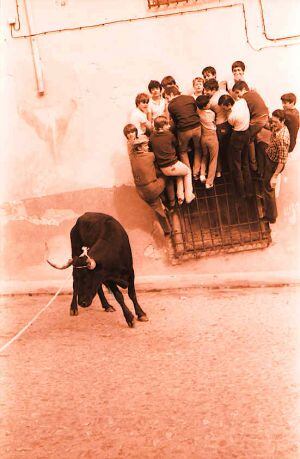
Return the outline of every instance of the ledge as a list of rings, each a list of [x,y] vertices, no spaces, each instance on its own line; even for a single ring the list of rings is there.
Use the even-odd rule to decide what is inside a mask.
[[[263,271],[259,272],[247,272],[243,273],[239,272],[211,274],[184,274],[164,275],[136,276],[136,289],[141,292],[146,291],[157,291],[186,288],[206,288],[213,289],[236,288],[259,288],[281,286],[296,286],[300,285],[300,271]],[[64,280],[22,281],[18,280],[4,281],[0,282],[0,295],[33,295],[54,294],[61,288],[60,294],[72,294],[72,280],[70,276]]]

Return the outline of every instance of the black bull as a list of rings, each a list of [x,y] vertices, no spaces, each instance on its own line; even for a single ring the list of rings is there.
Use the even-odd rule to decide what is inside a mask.
[[[133,303],[138,320],[147,321],[147,316],[138,303],[135,290],[132,254],[129,240],[126,231],[116,219],[106,214],[88,212],[79,217],[70,233],[72,252],[72,258],[61,267],[49,261],[47,262],[52,266],[61,270],[73,265],[73,295],[70,310],[72,316],[78,315],[78,304],[82,307],[90,306],[96,294],[98,293],[102,306],[106,311],[115,311],[114,307],[109,304],[102,289],[102,283],[111,290],[122,309],[126,321],[129,327],[134,327],[134,316],[125,304],[123,295],[117,286],[128,289],[128,294]]]

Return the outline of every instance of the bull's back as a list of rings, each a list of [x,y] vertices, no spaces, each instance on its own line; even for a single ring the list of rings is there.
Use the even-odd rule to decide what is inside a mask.
[[[79,217],[75,225],[80,236],[82,244],[90,248],[89,256],[93,256],[99,245],[105,250],[113,248],[115,252],[118,252],[120,256],[127,258],[129,263],[132,263],[132,254],[129,239],[126,231],[120,223],[113,217],[107,214],[90,212],[87,212]]]

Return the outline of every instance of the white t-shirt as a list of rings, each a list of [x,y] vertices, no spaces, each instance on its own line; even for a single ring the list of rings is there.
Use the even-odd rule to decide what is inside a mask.
[[[139,108],[136,107],[131,113],[129,122],[134,125],[135,125],[138,131],[138,136],[145,134],[146,130],[146,125],[143,124],[147,122],[147,117],[146,113],[142,112]]]
[[[157,117],[165,114],[166,101],[165,100],[162,96],[158,102],[150,98],[148,106],[149,111],[151,112],[152,118],[153,120]]]
[[[234,131],[246,131],[249,127],[250,118],[250,114],[247,103],[244,99],[238,99],[234,104],[230,113],[228,117],[228,121],[231,126],[232,126]]]

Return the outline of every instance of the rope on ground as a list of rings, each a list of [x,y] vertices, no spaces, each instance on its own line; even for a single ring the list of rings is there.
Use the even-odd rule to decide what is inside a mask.
[[[51,299],[28,323],[15,335],[5,344],[0,348],[0,353],[4,351],[6,349],[16,340],[34,323],[37,319],[53,302],[62,290],[67,282],[70,278],[72,276],[72,272],[65,280],[61,286]]]

